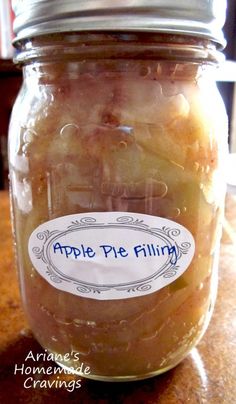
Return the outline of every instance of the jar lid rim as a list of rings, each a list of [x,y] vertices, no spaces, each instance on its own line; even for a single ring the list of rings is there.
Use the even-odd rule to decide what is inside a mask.
[[[225,21],[226,7],[226,0],[177,0],[132,0],[67,0],[66,2],[63,0],[12,0],[13,9],[16,17],[13,26],[16,37],[15,36],[14,43],[20,40],[46,34],[67,32],[94,31],[151,32],[175,34],[190,35],[208,39],[214,42],[222,49],[226,44],[222,29]]]

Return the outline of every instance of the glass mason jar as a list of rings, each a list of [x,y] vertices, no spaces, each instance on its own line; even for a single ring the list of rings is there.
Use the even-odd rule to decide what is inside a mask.
[[[18,60],[23,66],[24,81],[12,113],[9,136],[10,184],[13,222],[22,299],[29,323],[36,338],[47,351],[53,353],[58,363],[83,375],[77,364],[82,363],[91,368],[88,377],[100,380],[136,380],[159,374],[177,365],[197,343],[205,331],[212,313],[217,289],[217,265],[225,189],[222,172],[227,148],[227,121],[224,107],[214,81],[213,69],[219,58],[216,41],[202,36],[154,32],[52,32],[18,40]]]

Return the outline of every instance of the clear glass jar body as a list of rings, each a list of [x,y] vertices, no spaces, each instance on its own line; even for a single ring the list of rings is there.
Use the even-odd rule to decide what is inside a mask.
[[[63,34],[38,39],[24,44],[26,62],[24,66],[24,82],[12,114],[9,137],[10,180],[13,220],[22,298],[30,325],[40,344],[50,352],[63,355],[69,352],[79,353],[80,361],[91,368],[90,378],[105,380],[132,380],[145,378],[164,372],[179,363],[199,340],[208,325],[215,299],[217,286],[217,262],[224,198],[224,186],[222,173],[227,143],[227,121],[223,104],[211,75],[211,55],[214,46],[194,40],[172,36],[104,34],[90,35]],[[31,263],[28,252],[28,240],[35,228],[45,222],[69,214],[110,211],[135,212],[170,219],[182,225],[191,232],[195,240],[195,253],[191,264],[179,279],[156,292],[145,296],[118,300],[96,300],[78,296],[56,289],[42,278]],[[78,362],[60,360],[63,366],[78,368]]]

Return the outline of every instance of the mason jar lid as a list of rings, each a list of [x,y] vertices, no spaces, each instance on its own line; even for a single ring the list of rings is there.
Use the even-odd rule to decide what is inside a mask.
[[[16,35],[14,42],[24,39],[44,34],[77,31],[129,31],[153,32],[190,35],[200,37],[214,41],[222,48],[226,45],[222,29],[225,20],[226,6],[226,0],[12,0],[13,9],[16,16],[13,27]]]

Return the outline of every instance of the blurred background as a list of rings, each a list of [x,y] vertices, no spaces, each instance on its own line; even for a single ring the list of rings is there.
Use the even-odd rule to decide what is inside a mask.
[[[11,9],[10,0],[0,0],[0,189],[8,189],[8,172],[7,149],[7,136],[9,120],[13,103],[22,81],[22,74],[20,69],[13,64],[12,59],[14,52],[11,42],[13,37],[12,24],[14,16]],[[231,153],[236,153],[236,0],[228,0],[227,16],[224,28],[224,33],[227,41],[227,45],[224,51],[227,60],[217,72],[217,84],[224,100],[229,119],[229,146]]]

